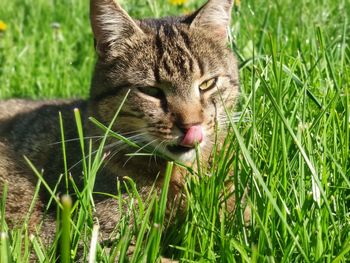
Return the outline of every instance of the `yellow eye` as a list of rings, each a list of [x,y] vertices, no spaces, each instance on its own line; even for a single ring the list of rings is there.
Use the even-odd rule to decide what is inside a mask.
[[[205,81],[200,84],[199,89],[202,91],[207,91],[215,87],[216,87],[217,79],[217,77],[216,77]]]

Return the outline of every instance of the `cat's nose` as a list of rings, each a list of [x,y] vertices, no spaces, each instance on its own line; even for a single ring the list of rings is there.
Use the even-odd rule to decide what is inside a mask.
[[[197,144],[195,143],[201,143],[203,139],[203,131],[201,125],[194,125],[185,130],[184,128],[184,136],[181,141],[180,144],[182,146],[189,147],[193,147]]]

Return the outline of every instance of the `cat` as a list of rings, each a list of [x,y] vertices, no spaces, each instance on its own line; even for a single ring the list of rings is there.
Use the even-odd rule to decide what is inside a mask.
[[[132,19],[124,9],[115,0],[91,0],[90,15],[97,56],[97,60],[92,79],[89,100],[63,100],[41,101],[14,99],[0,101],[0,191],[1,197],[5,181],[8,186],[6,209],[6,221],[10,228],[20,225],[27,213],[33,198],[38,179],[22,156],[26,156],[38,170],[42,170],[45,181],[53,188],[63,170],[63,160],[61,146],[61,133],[58,115],[61,111],[64,127],[65,139],[78,138],[73,111],[79,108],[84,128],[84,135],[88,138],[102,137],[105,132],[87,119],[91,116],[106,126],[110,124],[118,107],[126,96],[126,100],[116,120],[112,126],[112,130],[162,154],[164,158],[151,158],[147,156],[135,156],[131,158],[125,154],[135,152],[135,148],[118,145],[112,137],[107,140],[106,147],[116,145],[121,148],[111,153],[96,179],[94,191],[116,194],[116,180],[128,175],[135,181],[140,193],[148,193],[155,182],[157,190],[162,188],[162,177],[168,160],[175,160],[191,166],[196,158],[195,145],[199,145],[203,160],[208,159],[215,143],[215,130],[220,130],[219,142],[226,134],[225,129],[227,121],[225,109],[234,108],[239,94],[239,74],[236,60],[228,45],[228,30],[231,16],[232,0],[210,0],[192,14],[175,17],[166,17],[158,19]],[[99,220],[102,235],[108,236],[118,221],[118,202],[114,199],[105,197],[96,197],[96,215]],[[81,165],[75,165],[81,161],[81,148],[78,139],[66,143],[67,166],[77,168],[71,172],[78,185],[81,177]],[[50,196],[46,190],[42,187],[29,221],[29,229],[33,229],[43,218],[43,211]],[[169,193],[171,200],[176,200],[185,179],[185,169],[176,166],[172,174]],[[54,222],[52,227],[43,232],[44,237],[54,235]],[[58,191],[64,192],[64,185]]]

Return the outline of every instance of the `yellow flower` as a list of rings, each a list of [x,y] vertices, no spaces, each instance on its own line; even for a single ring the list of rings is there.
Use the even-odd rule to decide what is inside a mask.
[[[5,31],[7,28],[7,24],[4,22],[0,20],[0,32]]]
[[[186,0],[169,0],[170,4],[175,5],[182,5],[186,3],[188,1]]]
[[[188,8],[184,8],[182,11],[183,14],[186,15],[190,14],[194,11]]]

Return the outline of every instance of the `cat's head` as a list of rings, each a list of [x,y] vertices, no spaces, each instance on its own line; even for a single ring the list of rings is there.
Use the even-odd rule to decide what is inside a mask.
[[[148,145],[171,158],[182,161],[192,161],[195,157],[195,144],[198,143],[204,152],[210,150],[215,140],[216,126],[225,127],[227,122],[225,109],[234,106],[238,93],[238,74],[236,61],[231,51],[227,46],[228,30],[231,14],[232,0],[210,0],[202,7],[192,14],[187,16],[137,20],[133,19],[114,0],[91,0],[91,21],[98,58],[92,83],[90,104],[96,117],[107,125],[113,118],[115,111],[127,92],[131,90],[113,129],[143,145]]]

